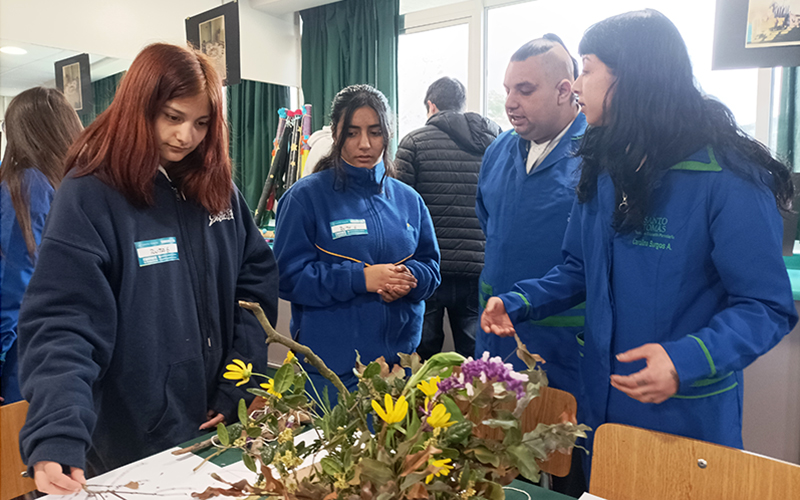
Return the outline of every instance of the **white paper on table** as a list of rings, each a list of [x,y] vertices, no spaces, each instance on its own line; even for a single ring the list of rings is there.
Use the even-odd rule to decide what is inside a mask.
[[[191,493],[201,493],[208,487],[228,488],[229,486],[211,477],[212,472],[224,480],[233,483],[245,479],[252,485],[258,477],[240,461],[225,467],[221,467],[208,461],[196,471],[192,470],[203,462],[203,458],[192,453],[176,456],[172,454],[176,447],[87,480],[87,490],[70,495],[50,495],[43,497],[52,500],[60,499],[79,500],[128,500],[174,500],[191,498]],[[314,432],[307,431],[295,437],[295,443],[305,442],[307,446],[311,444],[316,436]],[[307,457],[300,468],[307,467],[327,454],[324,450],[316,455]],[[126,487],[132,483],[136,483],[136,489]]]
[[[591,494],[585,491],[579,499],[580,500],[606,500],[601,497],[596,496]]]

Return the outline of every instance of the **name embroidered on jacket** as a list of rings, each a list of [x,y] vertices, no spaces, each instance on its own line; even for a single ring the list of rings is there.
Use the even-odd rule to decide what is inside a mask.
[[[229,208],[226,210],[213,215],[209,215],[209,226],[213,225],[214,223],[219,222],[226,220],[234,220],[233,210]]]

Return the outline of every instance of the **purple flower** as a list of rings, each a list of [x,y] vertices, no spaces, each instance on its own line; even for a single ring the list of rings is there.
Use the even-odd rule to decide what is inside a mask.
[[[480,359],[475,360],[470,357],[461,365],[461,369],[463,378],[461,381],[463,388],[464,380],[471,382],[476,378],[485,383],[489,380],[497,382],[505,383],[507,390],[515,392],[517,399],[523,398],[525,394],[525,384],[528,380],[528,376],[514,371],[513,366],[509,363],[504,364],[499,356],[491,358],[488,352],[484,352]],[[439,385],[441,391],[446,392],[441,385],[446,381],[442,381]]]

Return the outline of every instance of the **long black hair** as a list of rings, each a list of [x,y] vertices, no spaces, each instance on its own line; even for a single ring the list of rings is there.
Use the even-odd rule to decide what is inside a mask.
[[[685,44],[674,24],[658,11],[647,9],[614,16],[591,26],[585,33],[578,48],[581,55],[593,54],[609,68],[615,77],[604,104],[602,125],[588,128],[578,153],[583,159],[577,193],[580,202],[590,201],[596,194],[597,178],[603,172],[608,172],[616,186],[616,207],[612,224],[617,232],[626,233],[641,228],[648,213],[652,192],[667,169],[705,146],[711,146],[718,157],[733,160],[725,163],[731,170],[755,182],[766,182],[774,192],[778,208],[789,211],[794,191],[789,168],[772,157],[767,148],[743,132],[726,106],[714,99],[703,95],[695,84],[690,61]],[[624,193],[626,204],[621,204]]]
[[[371,86],[363,84],[349,86],[339,91],[333,100],[331,108],[331,124],[332,133],[335,139],[330,153],[321,159],[315,167],[313,172],[318,172],[332,168],[336,169],[338,179],[344,180],[344,167],[342,163],[341,151],[344,146],[355,111],[363,107],[370,107],[375,111],[379,119],[384,144],[383,159],[385,170],[384,176],[395,177],[395,168],[389,157],[389,148],[390,140],[393,135],[393,122],[391,116],[389,103],[383,93]],[[382,186],[383,179],[379,180]]]

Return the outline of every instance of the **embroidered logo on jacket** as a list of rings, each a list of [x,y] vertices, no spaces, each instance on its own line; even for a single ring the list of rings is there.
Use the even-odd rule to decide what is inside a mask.
[[[670,240],[674,240],[674,235],[666,234],[668,221],[667,217],[645,217],[643,231],[635,231],[632,241],[633,245],[660,250],[672,250],[671,241],[661,242],[653,239],[656,238]]]
[[[228,209],[224,211],[209,216],[209,226],[213,225],[214,223],[219,222],[226,220],[234,220],[234,217],[232,209]]]

